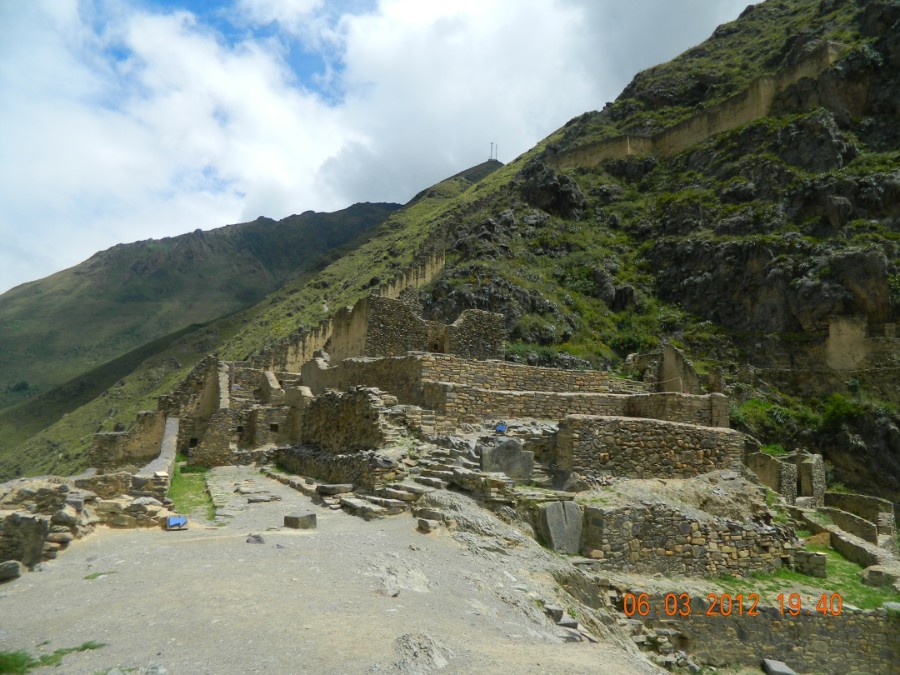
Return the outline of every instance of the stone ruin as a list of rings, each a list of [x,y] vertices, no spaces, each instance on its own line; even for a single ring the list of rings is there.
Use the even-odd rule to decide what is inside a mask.
[[[764,500],[768,489],[781,497],[795,520],[816,532],[829,531],[833,546],[867,567],[868,584],[898,584],[893,509],[885,500],[826,492],[821,456],[798,454],[778,459],[760,453],[753,440],[729,428],[727,397],[703,391],[713,383],[696,375],[684,355],[672,348],[631,361],[650,374],[642,381],[617,379],[604,372],[541,368],[502,361],[503,317],[471,311],[449,326],[423,321],[400,301],[371,297],[336,317],[329,347],[294,372],[257,368],[248,363],[202,359],[177,390],[160,398],[158,411],[141,413],[131,432],[97,435],[92,457],[102,474],[32,488],[24,484],[0,496],[0,559],[16,559],[30,567],[101,522],[114,527],[157,526],[169,515],[164,497],[177,450],[197,465],[277,464],[282,471],[266,473],[323,503],[369,519],[412,512],[422,532],[454,527],[453,515],[415,505],[428,490],[454,489],[474,496],[484,506],[518,522],[551,549],[579,557],[579,566],[586,570],[709,577],[773,571],[784,564],[812,576],[824,575],[824,557],[799,548],[792,527],[774,522]],[[597,593],[615,608],[625,592],[597,579]],[[691,505],[676,497],[678,490],[705,494],[712,506]],[[867,614],[855,618],[872,635],[891,629]],[[729,511],[729,500],[744,500],[744,512]],[[858,656],[861,664],[875,665],[883,656]],[[680,379],[676,391],[664,385],[673,375]],[[827,514],[831,525],[820,525],[816,514]]]

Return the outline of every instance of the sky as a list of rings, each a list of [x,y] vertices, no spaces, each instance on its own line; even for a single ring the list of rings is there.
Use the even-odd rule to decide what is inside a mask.
[[[639,70],[668,60],[708,37],[717,25],[734,19],[751,0],[229,0],[0,0],[0,292],[74,265],[115,244],[176,235],[266,217],[278,219],[308,210],[334,211],[362,201],[405,202],[422,189],[488,158],[494,142],[500,161],[509,162],[574,117],[612,101]]]

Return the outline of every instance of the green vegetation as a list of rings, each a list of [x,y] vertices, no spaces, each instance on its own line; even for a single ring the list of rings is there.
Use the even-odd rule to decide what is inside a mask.
[[[109,571],[95,572],[85,576],[84,579],[89,581],[93,580],[116,573],[116,571],[113,570]]]
[[[875,587],[862,584],[860,573],[863,568],[845,558],[838,552],[829,548],[808,545],[808,549],[826,553],[828,557],[826,564],[827,578],[821,579],[807,576],[783,567],[772,573],[755,573],[745,580],[723,575],[715,579],[718,584],[735,593],[757,593],[762,604],[777,605],[777,595],[781,593],[800,592],[803,597],[803,606],[813,608],[822,592],[837,593],[841,595],[844,607],[851,605],[864,609],[877,609],[887,602],[900,602],[900,595],[890,587]],[[811,596],[813,600],[806,600],[807,595]]]
[[[11,652],[0,652],[0,673],[19,674],[27,673],[31,670],[42,667],[59,667],[62,663],[64,656],[72,653],[98,649],[105,647],[105,643],[90,641],[76,647],[56,649],[53,653],[42,655],[36,658],[26,651],[22,650]]]
[[[180,454],[176,461],[168,496],[174,503],[174,509],[179,513],[190,515],[196,518],[198,513],[202,514],[207,520],[212,521],[215,517],[215,509],[207,489],[204,475],[205,471],[196,471],[185,473],[182,466],[184,459]],[[203,467],[193,467],[193,469],[200,469]]]

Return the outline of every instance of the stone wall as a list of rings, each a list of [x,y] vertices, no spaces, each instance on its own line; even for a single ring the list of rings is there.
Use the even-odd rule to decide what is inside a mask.
[[[21,511],[0,511],[0,562],[10,560],[17,560],[30,568],[41,560],[45,541],[50,531],[50,517]]]
[[[189,447],[184,450],[192,464],[209,467],[228,465],[232,463],[232,449],[236,449],[241,436],[245,433],[246,425],[240,410],[218,409],[208,422],[199,444],[194,447]]]
[[[876,525],[879,536],[888,539],[889,543],[894,541],[896,534],[896,528],[893,504],[887,500],[862,494],[826,492],[824,496],[824,502],[826,506],[836,508],[846,512],[854,514]]]
[[[319,451],[306,447],[282,448],[276,452],[275,459],[277,465],[290,473],[311,477],[325,483],[351,483],[356,487],[371,488],[397,478],[396,468],[380,461],[375,452],[360,452],[345,454],[335,454]]]
[[[506,330],[502,315],[476,310],[465,310],[451,326],[420,318],[416,308],[401,301],[376,295],[361,300],[350,310],[341,310],[335,317],[330,349],[331,358],[336,361],[359,356],[400,356],[412,351],[444,353],[449,352],[465,358],[475,359],[498,358],[503,355]]]
[[[700,517],[683,512],[667,504],[645,502],[640,505],[623,507],[585,506],[582,528],[582,553],[598,560],[602,567],[619,571],[653,574],[659,573],[710,576],[729,574],[743,576],[755,571],[772,571],[789,561],[791,534],[776,527]]]
[[[302,421],[301,442],[329,454],[347,454],[382,447],[389,436],[379,408],[383,407],[384,402],[376,390],[360,388],[345,393],[327,392],[317,397],[306,406]]]
[[[432,349],[428,351],[445,352],[469,359],[495,359],[502,358],[505,348],[504,344],[506,335],[505,318],[500,314],[473,309],[468,309],[463,312],[454,323],[446,327],[445,349]]]
[[[253,367],[266,370],[279,370],[298,372],[303,364],[314,358],[316,353],[324,349],[329,342],[333,340],[335,321],[332,317],[328,317],[312,328],[302,328],[262,351],[252,359]],[[428,283],[441,273],[444,267],[444,254],[442,250],[434,252],[434,242],[427,241],[408,268],[397,273],[374,290],[371,295],[394,299],[398,298],[406,289],[419,287]],[[336,337],[338,352],[361,356],[365,351],[355,351],[357,347],[350,349],[341,341],[347,339],[358,341],[363,332],[354,329],[340,337]],[[346,309],[342,311],[349,315],[353,310]]]
[[[282,405],[280,406],[254,406],[250,412],[247,433],[250,440],[246,445],[253,447],[258,447],[271,444],[289,443],[289,431],[288,416],[290,411],[289,407]]]
[[[810,508],[818,508],[824,505],[824,497],[826,485],[823,460],[821,455],[802,452],[796,452],[785,456],[783,461],[793,463],[797,468],[797,504]]]
[[[818,512],[829,517],[836,526],[847,532],[873,544],[878,544],[878,530],[875,524],[865,519],[853,514],[836,508],[826,507],[819,507]]]
[[[629,395],[598,393],[499,390],[429,381],[423,381],[421,404],[447,417],[463,422],[477,422],[485,418],[498,417],[528,417],[557,420],[570,415],[615,416],[661,419],[699,425],[727,427],[727,399],[721,394],[698,396],[678,394],[651,394]]]
[[[508,391],[576,392],[590,392],[597,393],[609,391],[609,377],[607,371],[582,370],[563,370],[530,366],[495,360],[475,361],[463,361],[451,355],[435,354],[417,356],[422,362],[422,379]]]
[[[836,45],[826,43],[801,62],[774,75],[759,77],[745,90],[650,137],[624,136],[587,144],[549,157],[547,162],[559,169],[594,166],[608,159],[619,159],[629,155],[656,155],[662,157],[670,157],[708,139],[714,135],[737,128],[767,115],[776,96],[793,84],[804,78],[816,78],[838,60],[838,49]],[[811,105],[819,105],[815,100]]]
[[[728,429],[705,427],[666,421],[620,417],[604,417],[572,415],[565,418],[560,424],[553,460],[556,469],[594,476],[616,476],[634,478],[687,478],[720,469],[740,469],[744,437],[738,432]]]
[[[780,461],[776,458],[760,452],[755,452],[746,456],[744,462],[757,476],[762,483],[783,497],[790,504],[794,504],[797,496],[797,467],[793,464]]]
[[[736,607],[730,616],[706,614],[709,604],[707,596],[691,596],[692,612],[687,616],[670,617],[661,612],[644,620],[647,626],[672,631],[670,639],[676,649],[682,649],[701,662],[712,666],[743,665],[758,668],[763,657],[783,661],[797,672],[830,675],[843,675],[847,673],[891,673],[900,661],[900,612],[885,610],[862,610],[844,606],[839,616],[825,615],[815,611],[816,598],[812,602],[803,597],[803,606],[798,616],[782,613],[775,597],[760,599],[757,616],[748,616],[746,603],[743,614],[738,614]],[[664,607],[665,596],[651,595],[648,602],[651,607]],[[675,586],[672,592],[681,593]]]
[[[633,395],[628,398],[625,410],[625,416],[649,418],[715,427],[729,428],[728,398],[722,394],[695,395],[675,393],[653,393],[655,394]]]
[[[89,457],[90,464],[102,471],[120,467],[139,467],[157,456],[165,427],[165,414],[160,411],[140,411],[137,416],[134,427],[128,432],[108,432],[95,434]]]
[[[160,501],[164,500],[170,486],[175,464],[179,431],[179,417],[170,417],[165,420],[165,431],[159,447],[158,454],[153,460],[136,472],[132,479],[129,494],[135,497],[151,497]]]
[[[301,381],[313,394],[318,395],[328,389],[343,391],[355,386],[378,387],[395,395],[401,402],[414,405],[421,401],[421,385],[423,364],[432,355],[406,355],[408,356],[377,358],[361,357],[344,360],[331,367],[321,359],[315,359],[304,365],[301,371]]]

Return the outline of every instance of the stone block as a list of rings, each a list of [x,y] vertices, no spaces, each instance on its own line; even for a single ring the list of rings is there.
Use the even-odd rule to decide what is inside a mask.
[[[315,513],[308,513],[306,514],[292,514],[284,516],[284,526],[295,529],[317,529],[317,518]]]
[[[554,550],[570,554],[577,554],[580,549],[582,526],[582,512],[579,506],[572,501],[548,503],[540,507],[539,524],[541,536],[548,546]]]
[[[534,453],[530,451],[523,451],[521,442],[514,439],[508,439],[493,448],[484,448],[482,452],[481,463],[482,470],[488,472],[502,472],[514,479],[526,480],[531,478],[533,472],[534,458]]]
[[[764,659],[762,663],[763,671],[768,675],[797,675],[796,671],[791,668],[781,661],[770,659]]]
[[[0,583],[18,578],[25,572],[25,566],[20,562],[16,560],[11,560],[0,563]]]
[[[421,532],[426,534],[431,532],[439,528],[441,524],[440,521],[431,519],[423,518],[418,519],[417,529]]]

